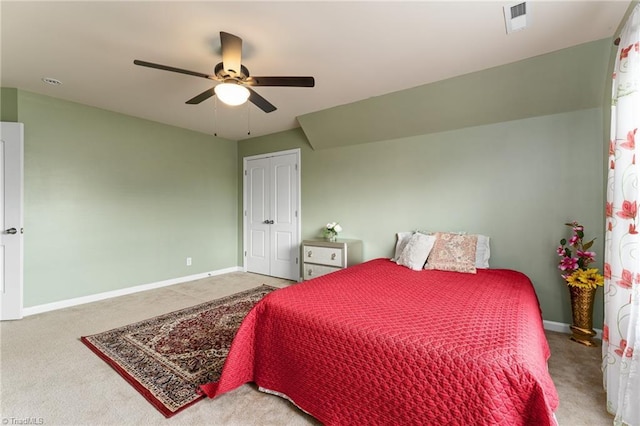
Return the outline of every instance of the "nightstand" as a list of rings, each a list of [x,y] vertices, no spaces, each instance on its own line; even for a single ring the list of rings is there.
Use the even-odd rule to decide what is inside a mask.
[[[340,239],[333,241],[329,241],[321,239],[312,239],[310,240],[304,240],[302,244],[303,266],[303,279],[306,280],[324,275],[362,262],[362,240]]]

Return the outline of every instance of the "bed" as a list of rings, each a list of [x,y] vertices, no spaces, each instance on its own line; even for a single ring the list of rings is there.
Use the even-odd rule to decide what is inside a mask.
[[[473,274],[436,270],[412,270],[387,259],[380,258],[273,292],[256,305],[243,322],[235,338],[219,382],[202,385],[202,392],[212,398],[248,382],[255,382],[262,390],[284,396],[326,425],[391,424],[456,424],[553,425],[558,396],[547,368],[549,349],[544,333],[539,304],[532,284],[524,274],[508,269],[479,269]]]

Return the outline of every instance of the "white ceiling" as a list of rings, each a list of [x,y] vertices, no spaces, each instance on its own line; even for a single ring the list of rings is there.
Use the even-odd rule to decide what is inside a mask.
[[[631,2],[627,1],[537,1],[527,3],[532,22],[527,29],[506,35],[502,6],[516,2],[461,1],[433,1],[355,2],[333,1],[301,2],[243,1],[155,2],[77,2],[12,2],[3,0],[0,4],[1,28],[1,85],[38,93],[194,130],[235,140],[262,135],[298,127],[296,116],[512,62],[613,35]],[[214,85],[210,80],[132,65],[138,59],[210,74],[220,59],[219,31],[229,32],[243,38],[243,63],[254,76],[314,75],[315,88],[259,87],[254,89],[277,107],[277,111],[267,114],[253,106],[227,107],[218,102],[216,119],[214,97],[198,105],[186,105],[185,101]],[[63,81],[61,86],[51,86],[40,81],[45,76]]]

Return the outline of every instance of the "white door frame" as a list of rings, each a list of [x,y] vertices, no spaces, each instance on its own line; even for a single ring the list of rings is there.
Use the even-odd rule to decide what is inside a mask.
[[[0,159],[3,163],[0,179],[1,194],[0,205],[2,212],[0,224],[0,273],[1,277],[0,296],[0,320],[22,319],[23,299],[23,194],[24,156],[23,123],[2,122],[0,129]]]
[[[247,258],[246,254],[248,247],[248,219],[247,215],[248,195],[247,162],[253,160],[286,155],[295,154],[298,167],[297,180],[297,187],[298,191],[297,198],[297,206],[295,206],[297,214],[297,241],[294,242],[299,249],[301,242],[301,150],[297,148],[295,149],[287,150],[255,155],[251,156],[243,157],[243,203],[242,207],[243,223],[243,245],[242,249],[243,257],[243,271],[247,273]],[[298,264],[297,280],[300,281],[300,260]]]

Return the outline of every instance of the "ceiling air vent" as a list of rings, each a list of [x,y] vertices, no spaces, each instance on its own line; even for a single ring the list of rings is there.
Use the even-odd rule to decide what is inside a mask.
[[[529,25],[531,20],[529,6],[531,5],[527,2],[522,2],[513,4],[503,6],[507,34],[524,29]]]

